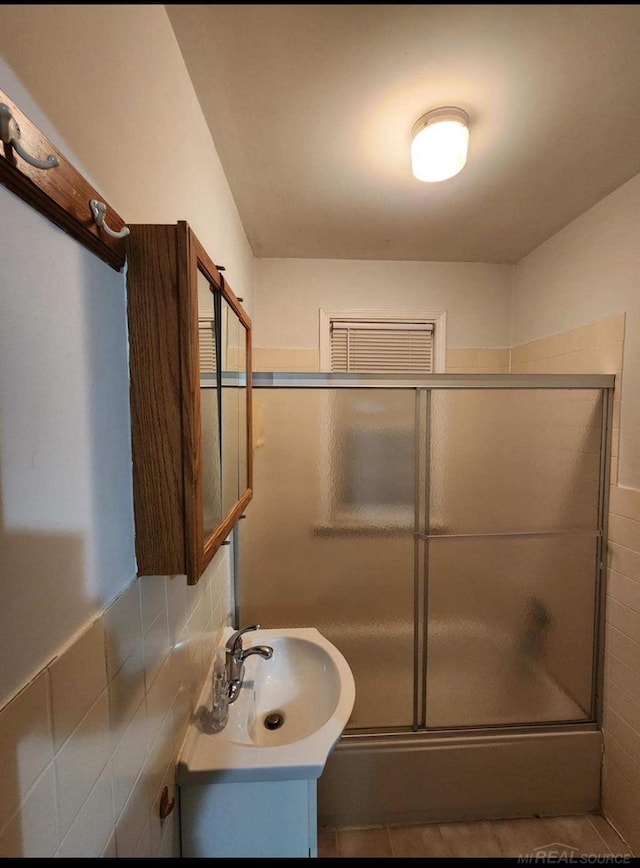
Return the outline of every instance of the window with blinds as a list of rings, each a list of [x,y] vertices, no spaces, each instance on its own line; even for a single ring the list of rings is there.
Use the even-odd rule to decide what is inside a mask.
[[[216,374],[215,329],[215,321],[213,317],[199,317],[198,327],[199,341],[199,350],[200,372],[207,374]]]
[[[335,372],[428,374],[433,372],[433,338],[434,334],[433,323],[421,322],[367,321],[345,321],[333,320],[330,329],[331,370]]]

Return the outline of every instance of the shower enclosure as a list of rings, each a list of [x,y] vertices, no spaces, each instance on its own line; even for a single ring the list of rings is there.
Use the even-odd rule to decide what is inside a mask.
[[[356,704],[344,737],[329,761],[319,787],[321,820],[338,824],[497,816],[596,809],[599,796],[600,615],[608,491],[608,437],[613,377],[579,375],[437,375],[422,379],[368,375],[306,374],[256,374],[254,380],[255,498],[241,529],[236,597],[238,623],[274,626],[315,626],[341,650],[355,674]],[[498,780],[493,796],[487,794],[491,776]]]

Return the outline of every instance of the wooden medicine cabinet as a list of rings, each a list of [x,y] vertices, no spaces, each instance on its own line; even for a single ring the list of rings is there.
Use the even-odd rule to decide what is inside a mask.
[[[174,225],[132,225],[128,241],[127,280],[131,392],[134,503],[138,575],[187,574],[188,584],[195,584],[245,509],[252,496],[251,407],[251,321],[219,271],[185,221]]]

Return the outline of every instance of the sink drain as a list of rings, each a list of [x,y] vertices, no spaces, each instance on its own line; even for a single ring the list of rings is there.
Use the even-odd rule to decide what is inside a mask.
[[[280,712],[271,712],[265,716],[263,723],[267,730],[272,731],[279,729],[283,725],[284,721],[284,715]]]

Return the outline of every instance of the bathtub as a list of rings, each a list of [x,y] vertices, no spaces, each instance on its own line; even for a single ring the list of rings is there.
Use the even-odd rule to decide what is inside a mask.
[[[441,733],[397,734],[386,736],[343,736],[330,757],[318,784],[318,814],[320,826],[353,827],[375,825],[578,814],[598,811],[600,803],[601,734],[595,725],[573,725],[543,729],[530,728],[527,732],[499,731],[458,733],[448,736]]]
[[[590,715],[550,676],[543,657],[519,652],[517,640],[482,624],[450,622],[431,625],[428,649],[427,721],[431,731],[346,732],[331,755],[318,784],[319,825],[344,827],[588,813],[599,809],[602,739],[596,723],[584,720]],[[363,655],[357,652],[357,638],[353,633],[341,643],[348,659],[363,660]],[[378,671],[381,697],[392,695],[389,673]],[[400,681],[411,673],[394,672]]]

